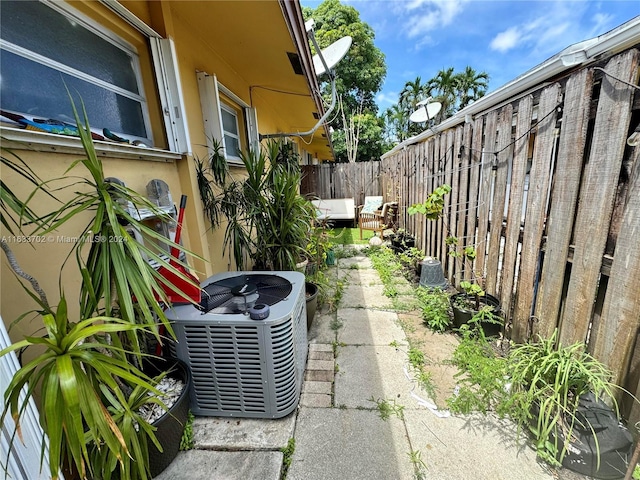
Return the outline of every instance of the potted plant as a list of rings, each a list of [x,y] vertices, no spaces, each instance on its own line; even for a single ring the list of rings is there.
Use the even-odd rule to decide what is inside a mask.
[[[390,235],[391,246],[395,253],[402,253],[411,248],[415,247],[415,236],[404,229],[400,228],[394,233]]]
[[[298,192],[301,174],[295,155],[288,145],[282,142],[270,141],[261,149],[242,152],[241,156],[247,175],[240,179],[235,179],[223,165],[227,163],[222,154],[220,145],[214,142],[213,153],[207,161],[195,160],[199,187],[204,209],[213,226],[219,226],[223,217],[226,221],[224,241],[224,250],[232,250],[237,270],[244,270],[250,260],[257,270],[294,270],[298,264],[308,258],[306,249],[315,216],[314,207]]]
[[[6,390],[3,415],[12,415],[19,430],[22,414],[29,398],[37,389],[42,392],[40,406],[42,427],[49,440],[49,466],[51,478],[56,478],[64,465],[81,477],[110,478],[114,473],[129,479],[149,479],[148,444],[161,448],[150,423],[140,417],[135,407],[146,402],[162,403],[157,381],[138,368],[145,355],[141,348],[143,334],[151,334],[160,341],[159,324],[172,336],[172,329],[159,302],[168,300],[163,285],[175,292],[179,289],[157,274],[143,256],[151,258],[186,282],[191,280],[152,250],[135,240],[132,229],[173,246],[177,246],[138,220],[132,209],[144,208],[163,216],[155,205],[128,188],[108,181],[104,175],[101,162],[96,153],[86,117],[83,125],[72,102],[80,137],[86,158],[72,164],[71,169],[83,166],[89,174],[72,180],[75,194],[57,210],[37,217],[27,205],[6,202],[7,192],[2,192],[3,222],[14,212],[22,217],[18,225],[30,220],[35,229],[30,235],[46,235],[75,217],[87,218],[88,211],[93,214],[63,265],[74,257],[82,279],[77,314],[69,311],[62,285],[58,305],[51,305],[35,280],[22,272],[12,251],[3,239],[2,247],[16,273],[30,282],[36,294],[24,287],[37,304],[37,313],[42,320],[44,336],[28,337],[0,351],[0,356],[15,351],[37,347],[35,357],[18,370]],[[53,183],[35,180],[38,185],[30,199]],[[97,449],[110,461],[97,462],[94,454]],[[79,182],[89,188],[77,190]]]
[[[510,411],[517,413],[515,419],[523,427],[528,429],[533,435],[538,455],[552,465],[562,465],[575,471],[598,478],[619,478],[626,469],[633,446],[632,436],[620,422],[614,390],[620,388],[611,382],[612,374],[608,368],[586,352],[586,346],[579,342],[569,346],[559,345],[557,328],[550,338],[539,338],[538,342],[519,345],[510,352],[507,367],[511,381]]]
[[[485,336],[495,336],[499,334],[502,328],[503,323],[499,300],[495,297],[486,293],[478,284],[466,281],[462,281],[460,285],[463,292],[451,296],[450,301],[453,313],[453,324],[456,328],[460,328],[464,325],[470,325],[473,327],[479,327]]]
[[[477,255],[476,247],[469,245],[459,247],[459,239],[453,236],[448,236],[445,243],[449,248],[448,254],[462,263],[468,271],[472,271],[472,281],[465,280],[460,282],[461,292],[451,297],[451,304],[454,316],[453,323],[458,328],[471,323],[471,326],[481,326],[483,334],[490,336],[498,335],[503,325],[500,303],[497,298],[485,292],[481,286],[477,283],[479,276],[473,271],[472,264]],[[451,192],[451,187],[445,184],[436,188],[423,203],[411,205],[408,210],[409,214],[423,214],[428,220],[435,220],[442,219],[444,228],[447,229],[446,221],[442,216],[444,205],[444,196]]]
[[[317,284],[309,281],[305,281],[306,309],[307,329],[311,328],[317,309],[319,288]]]

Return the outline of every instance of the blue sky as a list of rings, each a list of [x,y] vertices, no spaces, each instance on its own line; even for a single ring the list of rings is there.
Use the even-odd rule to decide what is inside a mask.
[[[375,44],[385,54],[388,71],[384,85],[377,98],[381,111],[397,102],[398,95],[405,83],[420,76],[424,83],[434,76],[440,69],[454,67],[456,72],[463,70],[467,65],[490,74],[489,91],[494,90],[539,64],[571,44],[605,33],[640,14],[640,2],[628,0],[585,1],[581,0],[506,0],[341,0],[346,4],[354,6],[360,13],[360,18],[375,30]],[[303,6],[317,7],[321,1],[301,0]]]

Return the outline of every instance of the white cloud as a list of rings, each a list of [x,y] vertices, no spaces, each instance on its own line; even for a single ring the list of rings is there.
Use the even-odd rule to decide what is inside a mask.
[[[381,92],[376,95],[376,101],[379,106],[384,109],[389,106],[396,104],[398,101],[399,96],[398,92],[394,92]]]
[[[519,29],[516,27],[510,27],[510,28],[496,35],[489,45],[492,50],[496,50],[500,52],[505,52],[517,46],[522,36]]]
[[[598,13],[593,15],[592,20],[593,24],[592,31],[593,32],[591,36],[595,36],[603,33],[610,27],[614,20],[614,16],[610,14]]]
[[[426,36],[433,30],[450,25],[455,18],[463,11],[463,6],[470,0],[412,0],[411,2],[399,4],[403,6],[404,13],[408,20],[408,26],[407,35],[411,38]]]
[[[585,1],[574,1],[568,2],[560,0],[533,3],[537,8],[531,11],[529,18],[500,32],[494,36],[489,45],[492,50],[503,53],[517,48],[526,49],[532,56],[551,55],[574,43],[585,40],[603,32],[606,24],[610,23],[613,18],[609,15],[595,14],[588,20],[584,18],[588,5]]]

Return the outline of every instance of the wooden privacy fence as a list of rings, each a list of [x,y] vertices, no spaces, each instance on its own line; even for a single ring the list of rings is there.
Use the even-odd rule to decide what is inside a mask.
[[[615,381],[637,393],[640,374],[640,354],[635,350],[640,313],[640,147],[626,146],[626,139],[640,121],[640,92],[615,78],[631,83],[637,82],[639,51],[633,48],[597,66],[591,66],[551,82],[456,127],[436,134],[421,143],[410,145],[382,160],[381,180],[386,199],[400,202],[400,225],[416,234],[419,247],[442,262],[449,280],[456,285],[475,273],[483,279],[485,291],[500,297],[514,340],[521,341],[537,333],[548,337],[557,327],[562,345],[587,341],[590,352],[614,371]],[[434,188],[445,183],[452,186],[441,220],[428,222],[421,215],[409,216],[405,208],[414,203],[422,203]],[[477,256],[470,272],[449,255],[445,239],[450,235],[458,238],[457,248],[476,246]]]
[[[330,164],[302,166],[303,179],[301,185],[301,193],[327,199],[334,198],[354,198],[355,205],[363,205],[365,196],[382,195],[380,188],[380,171],[381,163],[378,161],[366,162]]]

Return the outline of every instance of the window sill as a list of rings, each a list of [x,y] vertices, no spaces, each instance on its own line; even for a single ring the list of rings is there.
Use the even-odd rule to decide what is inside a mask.
[[[17,149],[27,149],[33,151],[52,153],[85,154],[79,138],[73,137],[0,126],[0,137],[2,141],[3,147]],[[99,157],[108,158],[116,158],[163,162],[173,162],[182,158],[181,154],[160,149],[142,147],[124,144],[94,140],[95,149]]]

